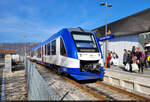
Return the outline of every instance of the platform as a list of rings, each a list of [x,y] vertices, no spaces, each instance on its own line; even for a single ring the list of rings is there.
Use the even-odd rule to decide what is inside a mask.
[[[142,75],[142,73],[138,73],[138,71],[134,72],[131,72],[124,70],[124,66],[112,66],[109,68],[105,68],[105,72],[104,81],[111,84],[115,85],[119,87],[121,87],[127,90],[132,92],[136,92],[143,93],[144,96],[144,94],[150,96],[150,82],[149,84],[150,80],[150,69],[146,69],[146,67],[144,70]]]
[[[133,75],[137,74],[141,76],[145,76],[150,77],[150,68],[144,68],[143,73],[142,75],[142,73],[138,73],[138,71],[134,72],[130,72],[125,70],[125,66],[122,65],[118,66],[113,66],[112,64],[111,68],[105,68],[107,69],[118,70],[116,71],[126,72],[131,74],[135,74]]]
[[[25,87],[26,87],[25,74],[25,70],[24,65],[15,65],[14,67],[13,65],[12,72],[7,73],[5,72],[4,71],[5,75],[4,73],[5,77],[5,100],[27,100],[27,93]]]

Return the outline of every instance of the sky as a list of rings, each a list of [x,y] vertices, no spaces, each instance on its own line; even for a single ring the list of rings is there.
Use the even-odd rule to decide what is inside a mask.
[[[91,30],[106,24],[105,23],[105,7],[98,4],[102,3],[100,2],[105,2],[105,0],[0,0],[0,43],[5,42],[41,42],[47,39],[53,34],[64,28],[72,28],[81,27],[85,29]],[[108,0],[108,4],[112,4],[112,7],[108,8],[108,15],[107,22],[109,23],[131,15],[144,10],[148,8],[150,8],[150,0]],[[25,34],[26,38],[23,37]]]

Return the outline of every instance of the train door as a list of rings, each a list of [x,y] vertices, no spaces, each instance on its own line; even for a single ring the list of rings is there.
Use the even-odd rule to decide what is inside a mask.
[[[46,62],[47,50],[47,44],[45,44],[44,47],[44,62]]]
[[[59,56],[60,56],[60,36],[57,40],[56,38],[56,55]]]
[[[43,65],[44,61],[44,46],[42,46],[41,51],[42,63]]]

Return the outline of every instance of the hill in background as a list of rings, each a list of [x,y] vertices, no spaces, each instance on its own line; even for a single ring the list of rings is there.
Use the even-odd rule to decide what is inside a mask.
[[[40,43],[25,43],[27,44],[23,43],[0,43],[0,49],[11,49],[16,50],[16,53],[22,55],[24,55],[25,51],[25,44],[26,46],[27,51],[39,44]]]

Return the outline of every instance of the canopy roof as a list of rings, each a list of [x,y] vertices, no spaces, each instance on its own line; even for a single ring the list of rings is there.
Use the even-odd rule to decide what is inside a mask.
[[[145,10],[132,15],[121,19],[114,22],[108,24],[108,30],[111,30],[111,34],[112,32],[115,36],[119,36],[130,35],[137,34],[150,31],[150,8],[149,8]],[[100,27],[99,27],[92,30],[92,31],[96,32],[96,33],[98,37],[106,35],[105,34],[105,25]]]

